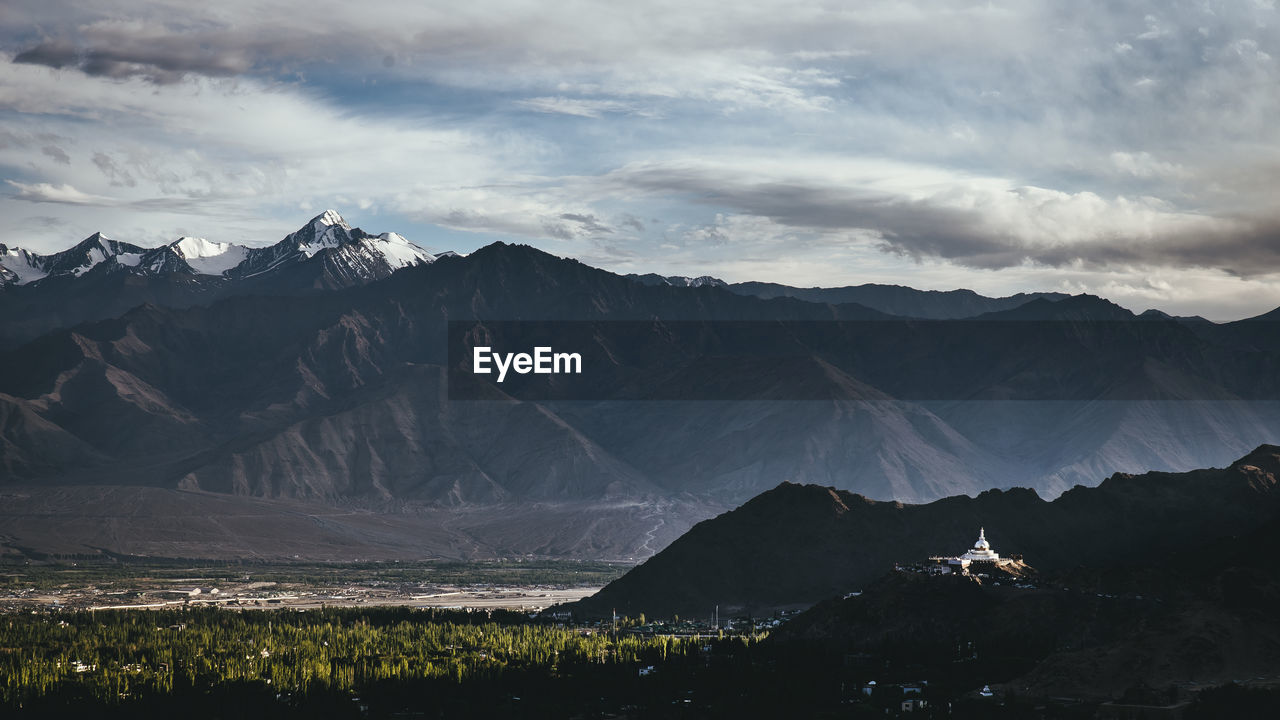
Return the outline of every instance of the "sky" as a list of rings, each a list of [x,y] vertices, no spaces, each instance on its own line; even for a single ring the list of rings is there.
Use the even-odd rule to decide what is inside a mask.
[[[0,19],[0,242],[48,254],[94,233],[151,247],[187,235],[257,246],[271,244],[329,207],[368,232],[397,231],[425,248],[466,252],[494,241],[521,242],[617,272],[650,272],[827,286],[881,282],[931,289],[967,287],[992,296],[1036,290],[1099,294],[1129,308],[1230,320],[1280,307],[1280,23],[1273,2],[916,2],[606,2],[487,0],[453,3],[219,1],[202,7],[176,0],[4,0]]]

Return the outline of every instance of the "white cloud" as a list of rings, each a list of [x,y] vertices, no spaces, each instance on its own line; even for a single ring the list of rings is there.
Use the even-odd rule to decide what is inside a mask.
[[[1167,178],[1178,179],[1190,177],[1190,173],[1182,166],[1172,163],[1161,161],[1153,157],[1150,153],[1144,152],[1133,153],[1117,151],[1110,154],[1110,158],[1117,171],[1138,178]]]
[[[84,193],[68,184],[34,183],[30,184],[9,180],[7,183],[18,190],[14,197],[19,200],[38,203],[59,203],[81,205],[108,205],[113,203],[112,199],[101,196]]]
[[[861,264],[962,283],[993,282],[986,267],[1023,280],[1158,272],[1269,272],[1279,219],[1272,197],[1280,172],[1279,84],[1280,25],[1268,3],[1207,7],[1161,3],[881,2],[834,4],[678,2],[532,4],[511,0],[455,4],[316,1],[307,11],[325,22],[299,23],[295,2],[234,0],[194,7],[171,0],[10,0],[0,35],[0,160],[14,192],[0,195],[0,211],[15,219],[24,243],[67,244],[65,234],[104,228],[155,235],[181,230],[209,234],[208,223],[234,235],[218,239],[267,243],[298,224],[295,208],[341,205],[475,234],[541,239],[568,252],[633,259],[678,244],[680,262],[749,262],[718,256],[732,247],[757,259],[797,246],[833,259],[796,264],[817,278],[837,274],[854,246]],[[1127,275],[1095,285],[1135,297],[1156,288]],[[1205,282],[1213,293],[1254,292],[1253,283]],[[36,198],[61,198],[29,216]],[[607,218],[644,217],[635,227]],[[5,62],[22,52],[27,64]]]
[[[633,164],[608,174],[599,185],[617,192],[627,191],[729,208],[798,230],[821,233],[854,231],[875,234],[884,250],[915,258],[935,257],[978,268],[1014,267],[1028,261],[1050,266],[1159,266],[1191,264],[1203,267],[1225,267],[1239,274],[1279,269],[1280,257],[1254,253],[1247,245],[1251,233],[1263,232],[1247,221],[1183,211],[1156,197],[1115,195],[1107,198],[1090,191],[1073,192],[1016,184],[1012,180],[870,158],[791,157],[762,160],[759,156],[748,159],[685,160]],[[1228,238],[1232,241],[1197,249],[1195,238]]]
[[[241,236],[219,239],[256,243],[271,242],[299,223],[300,218],[263,218],[263,208],[296,207],[301,201],[328,207],[341,197],[364,209],[392,211],[417,207],[403,190],[417,186],[436,187],[445,195],[455,188],[491,184],[496,178],[513,178],[515,165],[535,159],[543,150],[538,141],[509,132],[495,134],[443,127],[393,116],[356,116],[297,87],[244,79],[194,79],[156,87],[139,78],[119,80],[0,61],[0,107],[18,111],[9,125],[25,137],[48,128],[76,136],[82,151],[65,163],[54,162],[30,142],[0,144],[0,165],[40,168],[41,182],[10,181],[18,192],[12,199],[111,206],[71,231],[87,234],[132,214],[130,225],[147,218],[154,226],[147,235],[193,226],[192,215],[210,218],[209,223],[238,218]],[[23,234],[23,242],[51,250],[67,245],[66,228],[47,228]]]
[[[612,100],[598,100],[557,96],[537,97],[516,101],[517,106],[537,112],[568,115],[591,118],[599,118],[608,113],[615,113],[651,116],[657,115],[652,111],[639,110],[634,104]]]

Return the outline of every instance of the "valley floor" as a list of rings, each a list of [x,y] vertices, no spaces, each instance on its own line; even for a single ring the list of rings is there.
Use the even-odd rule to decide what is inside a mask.
[[[461,561],[512,558],[562,558],[637,563],[657,553],[695,524],[727,509],[709,502],[660,500],[442,506],[399,503],[383,505],[329,504],[145,487],[76,485],[47,487],[7,485],[0,493],[0,559],[87,558],[194,558],[262,562]]]
[[[125,563],[96,560],[55,563],[0,563],[0,612],[52,612],[86,610],[178,610],[213,607],[235,610],[261,610],[381,607],[502,609],[535,611],[587,597],[630,567],[622,564],[574,561],[445,562],[330,564],[294,564],[234,563],[187,565],[175,562]]]

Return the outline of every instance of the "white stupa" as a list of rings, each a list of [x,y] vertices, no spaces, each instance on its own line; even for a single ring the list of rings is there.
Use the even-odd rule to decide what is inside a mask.
[[[998,562],[1000,558],[999,554],[991,550],[989,542],[985,538],[985,529],[980,527],[980,534],[972,549],[961,556],[961,559],[971,562],[979,561],[990,562]]]
[[[977,562],[1004,565],[1009,561],[1001,559],[999,554],[992,550],[990,544],[985,537],[985,528],[980,528],[979,536],[972,548],[960,556],[948,558],[938,558],[937,560],[943,561],[956,572],[963,572],[967,571],[971,563]]]

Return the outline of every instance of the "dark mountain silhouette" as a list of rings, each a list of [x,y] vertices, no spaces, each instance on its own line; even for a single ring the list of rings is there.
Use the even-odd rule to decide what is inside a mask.
[[[1263,506],[1235,527],[1197,527],[1189,535],[1174,514],[1166,538],[1118,558],[1086,552],[1080,559],[1085,564],[1041,573],[1031,586],[960,577],[934,577],[908,572],[893,572],[871,583],[860,596],[824,601],[783,627],[770,641],[783,646],[797,644],[871,658],[947,682],[962,690],[989,684],[1002,696],[1078,698],[1162,706],[1188,699],[1178,688],[1223,684],[1271,675],[1276,666],[1276,648],[1280,646],[1280,621],[1272,610],[1280,599],[1280,574],[1273,560],[1280,547],[1280,516],[1274,509],[1278,447],[1263,447],[1223,472],[1235,475],[1229,484],[1206,487],[1215,506],[1208,515],[1222,517],[1222,497],[1243,494],[1239,501]],[[1152,506],[1139,519],[1161,513],[1165,494],[1152,493]],[[1132,532],[1110,533],[1118,547],[1133,536]]]
[[[1069,297],[1062,293],[1020,293],[1012,296],[997,298],[986,297],[967,289],[947,291],[924,291],[897,285],[868,284],[833,288],[799,288],[768,282],[744,282],[726,285],[732,292],[764,298],[787,297],[825,304],[857,303],[892,315],[930,319],[959,319],[1012,309],[1038,299],[1054,301]]]
[[[927,319],[959,319],[1012,309],[1038,299],[1054,301],[1070,297],[1063,293],[1019,293],[1011,296],[995,298],[983,296],[971,290],[925,291],[903,286],[876,284],[827,288],[816,287],[802,288],[775,283],[751,281],[731,284],[714,277],[665,276],[649,273],[626,276],[647,285],[686,287],[712,286],[725,288],[737,294],[769,299],[787,297],[820,304],[858,304],[894,316]]]
[[[1211,542],[1214,555],[1193,550],[1151,559],[1148,565],[1090,572],[1052,573],[1040,577],[1032,587],[958,577],[933,577],[907,572],[892,573],[872,583],[860,596],[825,601],[787,623],[770,637],[771,644],[821,649],[838,657],[867,657],[860,681],[906,671],[964,693],[989,685],[1002,697],[1069,698],[1162,706],[1189,699],[1186,687],[1221,685],[1247,678],[1269,677],[1275,670],[1275,649],[1280,643],[1280,624],[1271,609],[1280,597],[1280,574],[1271,562],[1256,562],[1258,554],[1280,551],[1280,525],[1274,519],[1252,532]]]
[[[1179,473],[1116,474],[1095,488],[1076,487],[1050,503],[1029,489],[991,490],[974,497],[950,497],[924,505],[878,502],[833,488],[785,483],[714,519],[701,522],[660,553],[572,608],[583,616],[604,616],[612,612],[653,617],[707,615],[718,604],[722,614],[765,613],[781,608],[807,606],[830,597],[864,589],[898,564],[965,552],[982,526],[996,552],[1017,553],[1043,574],[1080,569],[1136,568],[1154,564],[1178,552],[1190,557],[1217,541],[1256,530],[1280,516],[1280,446],[1261,446],[1228,467]]]

